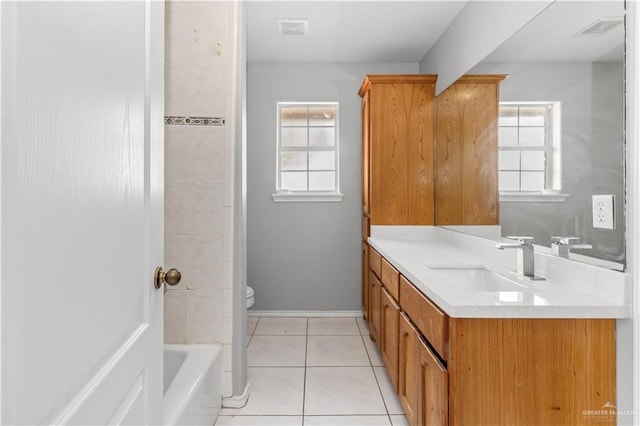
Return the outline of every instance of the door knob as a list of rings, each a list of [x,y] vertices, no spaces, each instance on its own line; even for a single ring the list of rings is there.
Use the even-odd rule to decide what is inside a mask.
[[[181,278],[181,273],[176,268],[172,268],[165,273],[162,267],[157,267],[155,271],[154,280],[154,285],[156,289],[160,288],[164,282],[171,286],[175,286],[180,282]]]

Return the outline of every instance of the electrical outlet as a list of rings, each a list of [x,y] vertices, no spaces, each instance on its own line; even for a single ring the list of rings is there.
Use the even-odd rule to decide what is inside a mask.
[[[615,229],[614,199],[615,200],[614,195],[592,195],[592,202],[593,228],[608,229]]]

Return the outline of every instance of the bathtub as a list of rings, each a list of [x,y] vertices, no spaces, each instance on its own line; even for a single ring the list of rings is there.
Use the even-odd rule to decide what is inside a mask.
[[[213,425],[221,409],[222,391],[221,379],[222,371],[221,364],[220,347],[216,345],[197,345],[164,345],[164,425]]]

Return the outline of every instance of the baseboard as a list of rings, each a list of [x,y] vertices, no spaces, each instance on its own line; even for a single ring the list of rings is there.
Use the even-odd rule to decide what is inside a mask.
[[[222,403],[222,407],[227,408],[242,408],[247,404],[250,392],[250,385],[248,381],[244,391],[241,395],[233,395],[229,397],[223,397]]]
[[[362,311],[298,311],[290,310],[292,311],[270,310],[248,310],[246,314],[250,317],[362,317],[363,315]]]

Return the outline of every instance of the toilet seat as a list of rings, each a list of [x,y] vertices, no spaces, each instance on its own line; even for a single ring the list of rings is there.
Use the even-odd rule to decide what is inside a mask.
[[[253,305],[255,301],[254,296],[254,290],[249,286],[247,286],[246,289],[246,296],[247,300],[246,307],[249,308]]]

